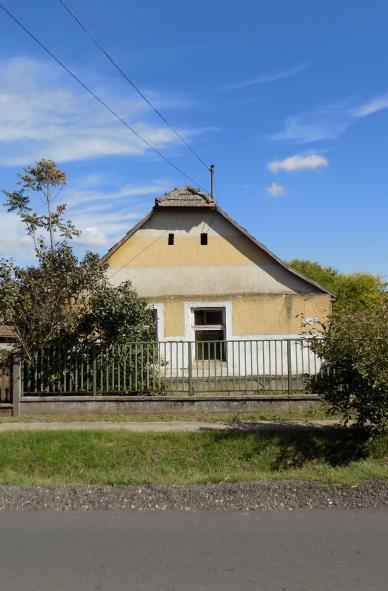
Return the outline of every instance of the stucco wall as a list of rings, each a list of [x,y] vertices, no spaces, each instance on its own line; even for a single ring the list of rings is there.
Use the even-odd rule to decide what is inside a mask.
[[[109,257],[109,276],[112,283],[116,285],[129,278],[141,295],[148,298],[170,296],[215,296],[219,294],[242,295],[259,293],[264,294],[279,294],[308,293],[316,291],[306,282],[290,273],[275,261],[264,251],[255,245],[235,227],[216,212],[203,210],[185,211],[169,210],[158,210],[150,220],[132,236],[115,252]],[[208,232],[208,246],[200,246],[200,232]],[[169,247],[167,239],[170,232],[175,234],[175,244]]]
[[[227,300],[228,312],[227,338],[238,337],[258,337],[262,335],[296,335],[301,332],[303,316],[318,318],[323,322],[331,311],[330,296],[290,272],[254,243],[217,211],[201,209],[166,209],[157,210],[152,217],[114,252],[109,257],[109,277],[114,286],[129,278],[141,296],[151,303],[161,304],[158,314],[163,316],[161,338],[189,338],[187,309],[191,302],[219,302],[222,306]],[[204,232],[208,233],[208,243],[205,247],[200,244],[200,234]],[[174,233],[174,245],[168,246],[168,233]]]
[[[331,307],[330,296],[324,294],[298,295],[279,295],[232,296],[217,296],[212,298],[213,303],[219,301],[221,305],[226,299],[231,306],[232,324],[229,337],[237,337],[265,335],[296,335],[301,332],[303,317],[317,317],[321,321],[325,321],[330,312]],[[147,299],[151,303],[163,303],[164,327],[164,337],[187,337],[187,327],[185,327],[185,316],[184,309],[187,298],[182,297]],[[200,305],[204,298],[194,297],[190,300]]]

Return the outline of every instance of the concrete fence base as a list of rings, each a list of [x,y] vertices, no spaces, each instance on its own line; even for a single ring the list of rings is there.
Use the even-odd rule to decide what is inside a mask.
[[[119,414],[169,414],[208,412],[206,413],[267,412],[285,410],[290,408],[303,410],[320,404],[319,399],[315,396],[302,395],[298,396],[238,396],[234,395],[222,396],[212,396],[172,397],[150,396],[146,397],[142,396],[131,397],[121,396],[103,396],[99,397],[81,396],[22,397],[18,404],[18,411],[20,416],[57,415]]]

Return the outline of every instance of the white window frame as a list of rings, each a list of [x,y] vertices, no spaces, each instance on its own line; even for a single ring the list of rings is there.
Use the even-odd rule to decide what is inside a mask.
[[[152,303],[147,305],[147,308],[156,310],[157,322],[157,337],[158,341],[162,341],[165,340],[164,335],[164,304],[160,303]]]
[[[197,307],[192,310],[192,315],[193,327],[192,325],[194,336],[197,331],[222,331],[225,338],[226,311],[224,307],[215,308],[211,307]],[[201,325],[197,325],[195,322],[195,311],[210,311],[212,310],[221,311],[222,315],[222,324],[213,324],[209,325],[205,324]]]
[[[224,336],[225,340],[231,339],[232,335],[232,303],[229,301],[192,301],[184,303],[185,336],[185,340],[190,341],[195,341],[195,332],[196,328],[194,324],[194,309],[207,309],[218,308],[216,309],[224,308]],[[215,324],[209,327],[210,330],[215,328]]]

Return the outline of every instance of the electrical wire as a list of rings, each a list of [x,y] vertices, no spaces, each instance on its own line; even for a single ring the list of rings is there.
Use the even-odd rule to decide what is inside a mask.
[[[116,118],[132,133],[166,162],[189,181],[200,188],[202,186],[194,180],[168,158],[133,128],[98,96],[52,52],[12,13],[0,2],[0,8],[31,38],[62,68],[75,80],[94,98]]]
[[[118,64],[83,24],[66,3],[64,0],[58,0],[59,2],[68,13],[76,22],[94,44],[106,57],[116,69],[133,88],[168,127],[179,139],[188,150],[196,157],[199,162],[209,170],[209,166],[193,148],[188,143],[184,138],[170,123],[167,119],[151,102],[147,97],[131,79],[129,78]]]

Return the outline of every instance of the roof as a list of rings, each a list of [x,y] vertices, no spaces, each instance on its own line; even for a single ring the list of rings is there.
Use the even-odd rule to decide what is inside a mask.
[[[15,334],[13,330],[10,326],[4,325],[0,325],[0,338],[5,339],[13,339],[15,338]]]
[[[216,208],[216,201],[208,194],[204,192],[187,185],[186,185],[168,192],[164,196],[155,199],[155,207],[199,207]]]
[[[158,209],[163,207],[182,208],[194,207],[199,208],[210,208],[218,213],[270,257],[289,272],[302,280],[334,298],[335,294],[318,283],[310,279],[294,269],[278,257],[221,209],[213,198],[207,193],[188,185],[179,188],[175,188],[161,197],[155,199],[155,204],[152,210],[141,220],[119,241],[114,245],[108,251],[102,260],[105,261],[124,243],[151,218]]]

